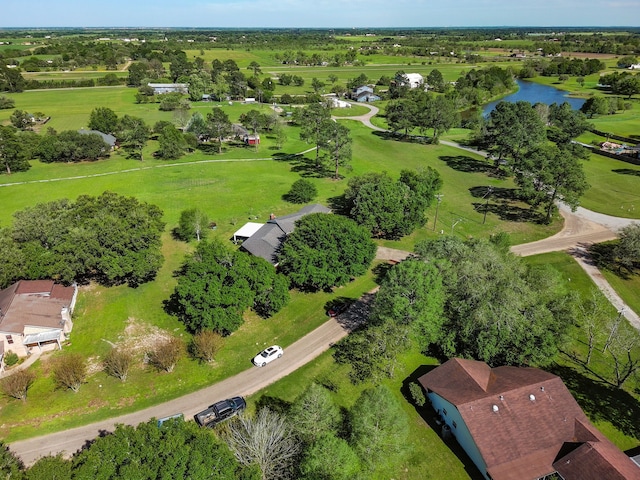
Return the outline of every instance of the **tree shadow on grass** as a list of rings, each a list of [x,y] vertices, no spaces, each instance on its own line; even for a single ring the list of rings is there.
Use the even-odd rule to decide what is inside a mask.
[[[440,156],[439,159],[445,162],[450,167],[455,170],[470,173],[490,173],[495,170],[491,164],[485,161],[475,159],[465,155],[458,155],[456,156]]]
[[[405,143],[426,144],[433,144],[433,139],[432,137],[417,135],[405,135],[404,133],[387,131],[380,131],[374,130],[372,134],[384,140],[389,140],[401,142]]]
[[[530,207],[524,208],[514,204],[520,200],[518,188],[508,188],[494,187],[488,197],[488,203],[486,197],[489,187],[487,186],[476,186],[470,188],[469,191],[474,198],[485,199],[481,202],[476,202],[472,203],[473,208],[479,213],[484,214],[486,212],[497,216],[502,220],[516,222],[528,222],[540,224],[544,223],[545,219],[545,215]]]
[[[332,172],[322,164],[317,165],[315,159],[309,158],[303,155],[297,154],[288,154],[280,152],[272,155],[273,160],[288,162],[291,166],[291,171],[298,173],[303,177],[310,178],[324,178],[331,175]]]
[[[349,214],[348,203],[345,198],[344,194],[337,196],[328,198],[327,202],[328,202],[329,207],[332,211],[334,213],[346,216],[350,215]]]
[[[419,383],[417,379],[436,368],[434,365],[422,365],[409,375],[403,382],[401,389],[401,393],[410,404],[414,407],[416,411],[427,424],[424,428],[429,428],[438,434],[444,443],[451,451],[463,464],[466,472],[472,480],[482,480],[484,477],[457,441],[452,434],[445,439],[442,435],[442,427],[443,423],[440,421],[439,416],[433,409],[428,400],[422,408],[414,403],[409,386],[412,383]]]
[[[612,171],[619,174],[636,176],[640,176],[640,170],[628,169],[616,169],[612,170]]]
[[[260,411],[264,408],[267,408],[272,411],[278,413],[282,415],[287,415],[291,407],[292,403],[282,399],[275,397],[267,395],[262,395],[256,402],[256,411]]]
[[[604,420],[609,422],[617,429],[626,435],[640,439],[640,402],[624,390],[608,385],[601,381],[592,379],[573,368],[555,365],[548,370],[561,377],[564,382],[573,395],[575,399],[592,421]]]

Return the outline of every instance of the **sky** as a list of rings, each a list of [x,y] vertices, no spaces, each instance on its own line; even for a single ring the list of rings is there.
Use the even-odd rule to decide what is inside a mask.
[[[639,26],[640,0],[391,0],[111,0],[107,1],[83,0],[0,0],[0,27],[140,27],[291,28],[442,27],[504,26]]]

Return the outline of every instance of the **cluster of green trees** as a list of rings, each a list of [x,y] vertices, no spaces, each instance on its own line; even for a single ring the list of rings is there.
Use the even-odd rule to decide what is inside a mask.
[[[539,74],[543,76],[553,76],[564,75],[582,77],[596,73],[605,69],[606,65],[601,61],[597,59],[585,59],[561,57],[557,57],[549,60],[539,58],[526,60],[518,75],[521,78],[532,78]]]
[[[0,230],[0,259],[0,287],[4,287],[19,279],[54,279],[65,283],[84,282],[91,279],[109,285],[126,283],[133,287],[152,279],[163,262],[160,237],[165,225],[162,219],[162,211],[156,206],[110,192],[106,192],[98,196],[81,196],[74,202],[65,199],[37,205],[15,213],[13,225]]]
[[[402,98],[390,101],[385,110],[387,122],[392,132],[402,131],[406,137],[413,130],[417,128],[422,133],[429,129],[433,131],[433,139],[436,144],[440,136],[460,124],[460,116],[454,99],[449,95],[434,95],[419,88],[412,89]]]
[[[600,83],[610,90],[613,94],[625,96],[630,99],[634,95],[640,93],[640,76],[627,72],[616,72],[605,75],[600,78]]]
[[[292,117],[292,122],[300,126],[300,138],[309,143],[315,144],[316,149],[315,160],[316,169],[321,173],[332,171],[334,180],[340,178],[339,171],[341,167],[349,167],[352,155],[351,145],[352,141],[349,129],[338,122],[331,119],[330,108],[324,103],[314,103],[304,108],[296,109]]]
[[[592,118],[596,115],[612,115],[623,110],[628,110],[632,107],[630,102],[626,102],[620,97],[615,97],[613,96],[607,97],[599,95],[595,95],[586,99],[585,103],[581,106],[580,111],[584,113],[588,118]]]
[[[544,221],[550,222],[556,199],[561,199],[574,209],[578,206],[580,197],[588,187],[581,162],[588,157],[588,152],[580,146],[573,144],[570,140],[585,131],[588,127],[583,114],[572,109],[569,104],[547,106],[540,104],[532,105],[528,102],[521,101],[513,103],[501,101],[481,124],[473,140],[484,149],[492,153],[497,168],[504,164],[514,176],[517,184],[521,187],[521,197],[535,208],[541,206],[546,210]]]
[[[325,290],[344,285],[354,278],[362,275],[368,270],[375,255],[376,247],[367,229],[358,225],[351,219],[335,214],[316,213],[307,215],[297,221],[295,230],[286,237],[278,256],[279,268],[290,280],[292,285],[304,290],[312,291]]]
[[[408,432],[408,422],[400,404],[387,387],[381,386],[364,390],[351,408],[344,413],[335,405],[327,389],[313,382],[295,401],[286,415],[301,443],[301,453],[297,473],[294,469],[293,478],[309,479],[344,480],[369,478],[376,468],[385,464],[388,458],[401,454],[405,451]]]
[[[483,69],[472,69],[463,76],[457,79],[452,95],[457,104],[458,108],[462,108],[481,105],[496,97],[514,89],[515,85],[514,75],[510,68],[504,69],[495,66]]]
[[[199,332],[203,330],[213,330],[226,336],[239,328],[243,321],[243,313],[250,307],[261,316],[270,317],[289,302],[289,283],[286,277],[276,272],[275,267],[265,260],[237,250],[230,250],[218,241],[203,241],[198,244],[194,253],[188,257],[179,272],[178,283],[167,305],[168,312],[178,316],[191,332]]]
[[[425,211],[432,203],[436,194],[442,186],[442,179],[437,171],[430,167],[419,172],[407,170],[401,171],[399,180],[395,180],[386,173],[370,173],[350,179],[344,195],[345,199],[345,209],[350,217],[370,231],[373,237],[379,238],[396,239],[412,233],[414,229],[422,226],[426,223]]]
[[[463,240],[449,236],[416,244],[416,255],[392,267],[387,273],[377,294],[366,325],[340,342],[334,353],[335,361],[352,365],[351,376],[354,382],[392,376],[400,353],[412,348],[446,358],[457,356],[482,360],[491,365],[544,365],[549,363],[563,343],[569,327],[573,324],[577,303],[575,296],[563,288],[559,272],[547,267],[531,267],[508,251],[508,239],[502,234],[488,240]]]
[[[182,478],[228,480],[261,480],[261,475],[258,466],[245,467],[239,464],[229,447],[210,430],[198,427],[195,423],[177,419],[164,422],[160,427],[155,419],[135,427],[118,425],[113,433],[97,438],[86,448],[74,454],[69,460],[60,455],[43,457],[27,469],[4,445],[0,445],[2,453],[2,472],[5,477],[18,480],[73,479],[98,478],[115,480],[123,478],[138,479],[171,478]]]
[[[34,152],[34,156],[44,163],[64,162],[94,161],[110,156],[111,146],[107,144],[99,134],[93,133],[82,133],[71,130],[58,133],[52,129],[48,129],[47,134],[41,137],[37,147]]]

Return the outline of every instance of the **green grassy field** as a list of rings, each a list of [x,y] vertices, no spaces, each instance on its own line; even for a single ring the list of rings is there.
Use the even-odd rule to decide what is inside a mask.
[[[595,154],[591,154],[590,160],[582,162],[590,187],[582,198],[581,203],[585,208],[610,215],[627,218],[640,218],[640,166]]]

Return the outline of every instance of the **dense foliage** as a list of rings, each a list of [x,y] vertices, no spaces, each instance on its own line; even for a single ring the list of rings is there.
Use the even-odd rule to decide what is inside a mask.
[[[362,275],[367,271],[375,255],[376,247],[366,229],[357,225],[353,220],[339,215],[317,213],[307,215],[297,221],[295,230],[287,236],[279,256],[279,269],[289,277],[293,285],[306,290],[321,290],[344,285],[354,277]]]
[[[295,181],[292,185],[288,193],[284,195],[284,198],[291,203],[302,204],[311,202],[318,194],[316,186],[309,180],[302,178]]]
[[[374,237],[396,239],[411,233],[417,228],[423,226],[426,220],[424,212],[432,204],[435,195],[442,186],[442,180],[438,172],[430,167],[418,172],[407,170],[402,171],[399,179],[395,182],[387,173],[371,173],[351,178],[344,195],[345,199],[345,209],[351,217],[359,224],[368,228]]]
[[[3,286],[20,278],[31,279],[51,278],[67,283],[75,281],[82,282],[93,279],[105,284],[127,284],[135,286],[152,279],[163,262],[160,237],[164,227],[161,210],[157,207],[127,196],[106,192],[97,197],[81,196],[74,202],[65,199],[37,205],[15,213],[14,224],[0,236],[0,246],[3,250],[0,262],[0,278],[4,282]]]
[[[462,356],[484,361],[491,365],[545,365],[553,359],[574,317],[575,297],[562,288],[558,272],[550,268],[528,266],[520,259],[494,243],[484,240],[463,241],[455,237],[443,237],[436,240],[421,242],[416,247],[416,251],[421,258],[434,264],[440,271],[445,292],[444,314],[446,318],[438,346],[447,357]]]
[[[206,329],[213,330],[226,335],[236,330],[242,324],[244,311],[251,306],[260,315],[267,317],[277,312],[288,302],[288,280],[276,272],[274,267],[262,258],[254,257],[243,252],[230,250],[218,241],[210,242],[203,241],[199,243],[194,253],[188,257],[181,270],[177,285],[169,303],[169,310],[177,315],[190,331],[197,332]]]
[[[188,422],[178,419],[165,422],[159,427],[155,419],[135,427],[122,425],[118,425],[113,433],[99,437],[86,448],[77,453],[70,459],[49,456],[41,458],[27,470],[18,469],[12,465],[11,478],[16,479],[42,480],[55,478],[64,479],[79,479],[96,478],[113,480],[122,478],[148,480],[170,478],[212,479],[219,480],[256,480],[255,468],[247,468],[240,466],[227,446],[209,430],[200,428],[193,422]]]
[[[58,133],[54,131],[50,130],[41,140],[35,152],[35,156],[45,163],[60,162],[69,162],[92,161],[108,157],[110,153],[110,146],[103,140],[102,136],[96,133],[81,133],[71,130]]]

